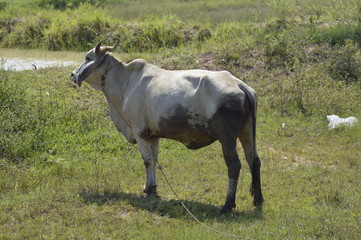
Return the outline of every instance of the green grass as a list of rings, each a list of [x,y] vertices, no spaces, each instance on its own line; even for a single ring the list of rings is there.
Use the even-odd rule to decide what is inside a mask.
[[[155,1],[100,1],[102,6],[96,5],[97,0],[91,1],[95,4],[81,4],[76,8],[56,9],[40,4],[38,0],[20,0],[7,3],[0,9],[0,47],[43,48],[50,50],[61,50],[86,51],[90,46],[89,44],[102,40],[108,43],[113,42],[118,37],[121,41],[121,49],[125,52],[140,52],[159,51],[159,48],[174,48],[184,45],[191,45],[196,41],[203,43],[207,40],[214,40],[214,32],[224,35],[221,31],[233,24],[244,24],[248,28],[252,25],[266,24],[277,19],[280,23],[275,30],[279,31],[284,27],[295,23],[303,25],[298,31],[286,33],[293,35],[297,34],[301,37],[306,37],[317,42],[329,41],[333,44],[344,44],[346,39],[350,39],[360,44],[360,26],[359,22],[360,8],[357,0],[348,1],[334,0],[332,4],[325,0],[315,2],[310,0],[296,1],[292,0],[246,1],[235,1],[231,0],[223,1],[173,1],[169,0]],[[77,2],[68,6],[76,6],[84,1],[70,0],[64,0],[64,2]],[[206,31],[209,37],[205,38],[199,37]]]
[[[271,8],[263,1],[258,0],[254,1],[241,1],[227,0],[222,2],[213,0],[205,1],[177,1],[167,0],[159,1],[151,0],[149,1],[113,1],[115,2],[109,1],[110,8],[109,12],[113,17],[120,18],[135,19],[147,15],[166,16],[172,13],[184,21],[192,21],[203,22],[212,21],[214,24],[233,21],[250,22],[263,21],[270,18],[273,14]]]
[[[213,233],[195,222],[184,210],[159,172],[159,199],[147,199],[140,193],[144,182],[144,167],[139,153],[118,134],[107,116],[107,108],[103,96],[85,86],[80,89],[74,88],[68,81],[69,68],[22,72],[2,72],[1,91],[13,90],[3,103],[12,103],[11,107],[2,103],[2,123],[6,124],[5,139],[8,148],[1,150],[1,204],[0,222],[3,230],[0,235],[2,239],[24,238],[69,238],[92,239],[98,238],[135,239],[228,239],[228,237]],[[328,131],[326,120],[317,117],[305,118],[282,117],[266,111],[262,106],[259,114],[258,141],[259,151],[263,161],[262,176],[264,193],[266,201],[262,211],[254,209],[249,191],[250,175],[244,160],[238,193],[237,207],[232,215],[219,215],[219,208],[223,203],[226,186],[226,170],[218,143],[198,151],[191,151],[174,141],[161,140],[160,162],[165,173],[182,200],[198,218],[212,228],[251,239],[331,239],[357,239],[360,234],[359,225],[360,194],[358,190],[360,165],[360,144],[361,126]],[[8,129],[15,119],[20,121],[23,128]],[[18,115],[12,118],[3,111],[12,111]],[[21,84],[17,88],[13,87],[19,80]],[[32,121],[36,123],[30,126],[25,124]],[[23,103],[32,103],[27,108]],[[286,123],[285,128],[281,128],[281,123]]]
[[[361,120],[360,56],[359,23],[356,2],[333,1],[331,6],[328,1],[241,1],[207,2],[205,7],[198,1],[162,1],[165,11],[147,15],[155,6],[154,1],[109,1],[93,15],[86,14],[95,10],[92,5],[81,9],[45,10],[33,4],[28,9],[21,7],[30,1],[20,0],[8,4],[0,18],[1,23],[10,23],[16,16],[27,21],[15,22],[9,33],[7,24],[1,25],[0,38],[2,46],[67,50],[89,50],[100,38],[111,45],[117,36],[123,42],[115,55],[125,61],[140,57],[167,69],[204,68],[214,70],[228,70],[254,88],[258,94],[259,100],[257,137],[258,149],[262,162],[262,184],[265,201],[262,211],[253,207],[249,189],[251,178],[239,144],[242,167],[235,212],[223,216],[218,212],[225,199],[227,180],[226,170],[219,142],[195,152],[178,143],[170,140],[161,140],[159,159],[163,169],[180,198],[197,218],[213,229],[239,236],[243,239],[359,239],[361,218],[360,170],[361,162],[361,126],[328,130],[326,114],[337,114],[342,117],[354,116]],[[110,119],[104,96],[85,85],[79,89],[69,82],[69,75],[76,66],[17,72],[0,70],[0,239],[229,239],[229,237],[209,230],[192,219],[183,208],[158,169],[159,198],[146,198],[141,192],[145,179],[144,164],[136,147],[129,144],[115,129]],[[229,13],[221,23],[215,24],[214,10],[220,14],[227,9],[236,9],[240,6],[264,6],[275,15],[257,19],[250,13],[246,20],[234,19]],[[16,50],[26,57],[36,55],[44,59],[54,55],[81,61],[83,54],[66,52],[50,53],[34,50]],[[195,11],[201,9],[200,15],[210,13],[210,20],[182,17],[183,11]],[[121,17],[124,13],[114,11],[126,5],[130,15]],[[10,57],[16,51],[7,49],[0,52]],[[28,14],[35,9],[39,9],[39,14]],[[141,6],[137,16],[134,9]],[[49,38],[54,42],[47,46]]]

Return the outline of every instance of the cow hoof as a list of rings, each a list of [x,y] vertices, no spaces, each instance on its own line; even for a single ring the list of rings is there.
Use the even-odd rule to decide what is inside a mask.
[[[264,201],[263,196],[262,198],[262,194],[255,194],[253,203],[255,207],[261,207]]]
[[[143,189],[144,194],[145,193],[149,196],[155,196],[157,195],[157,191],[156,190],[157,186],[150,186]]]
[[[236,204],[225,204],[221,209],[221,214],[223,214],[228,213],[232,211],[232,209],[236,207]]]

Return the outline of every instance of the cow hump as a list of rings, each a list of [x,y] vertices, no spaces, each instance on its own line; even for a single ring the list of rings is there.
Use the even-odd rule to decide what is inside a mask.
[[[143,59],[136,59],[132,61],[127,64],[127,68],[134,71],[135,70],[139,70],[143,69],[145,65],[147,62]]]

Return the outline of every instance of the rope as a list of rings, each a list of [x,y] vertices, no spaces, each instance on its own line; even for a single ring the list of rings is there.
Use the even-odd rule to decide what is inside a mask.
[[[199,220],[189,209],[179,197],[175,190],[173,188],[163,170],[158,160],[157,161],[158,165],[159,163],[161,173],[166,181],[166,182],[171,190],[183,207],[192,218],[198,223],[204,227],[208,230],[215,232],[219,234],[235,238],[241,238],[243,237],[239,236],[229,233],[220,231],[211,227],[204,223]],[[251,240],[250,238],[249,240]]]

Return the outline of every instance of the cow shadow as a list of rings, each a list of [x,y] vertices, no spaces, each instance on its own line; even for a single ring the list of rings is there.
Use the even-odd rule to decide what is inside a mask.
[[[205,203],[195,201],[183,200],[164,200],[158,196],[149,197],[132,193],[118,192],[110,192],[106,191],[101,193],[95,192],[84,191],[79,194],[87,204],[94,204],[101,206],[109,203],[120,202],[125,202],[136,208],[144,210],[162,216],[173,218],[185,219],[192,218],[187,212],[187,210],[183,207],[183,203],[189,210],[199,221],[212,220],[222,222],[226,221],[245,222],[252,222],[262,219],[262,208],[254,208],[253,210],[245,211],[238,211],[235,208],[231,213],[225,214],[220,214],[220,207]]]

